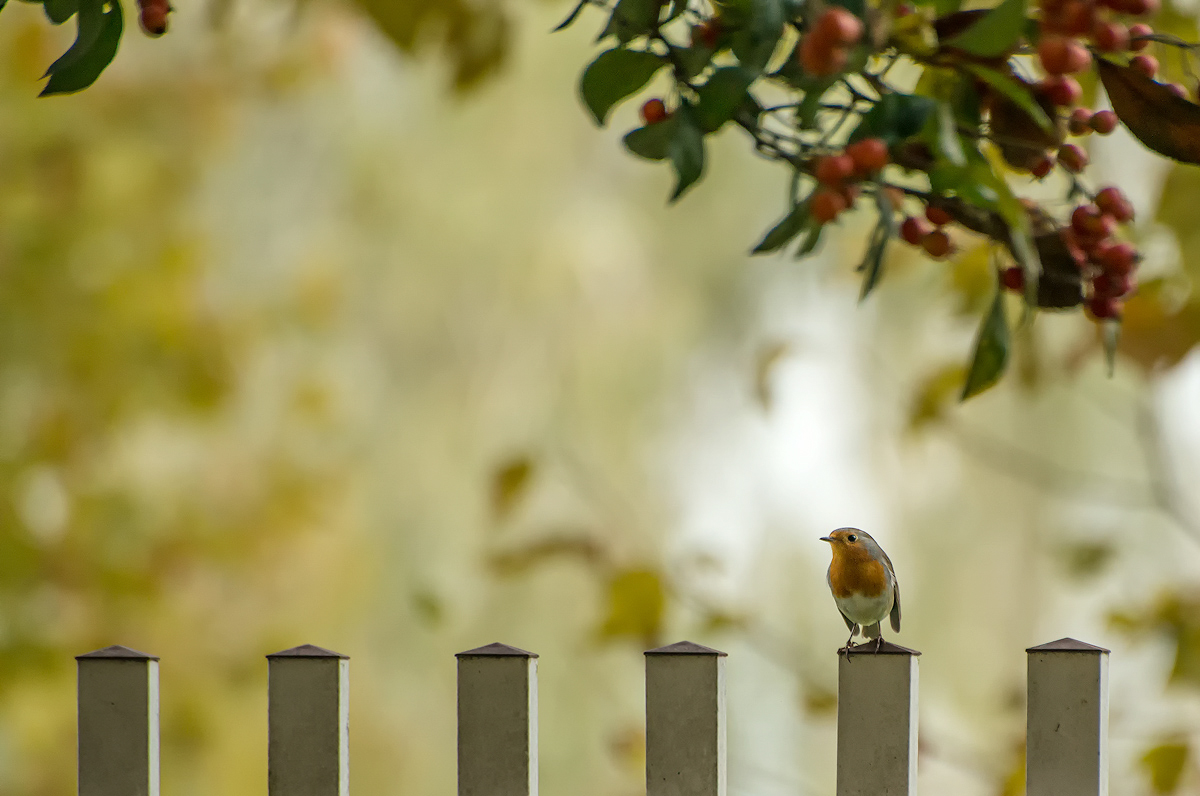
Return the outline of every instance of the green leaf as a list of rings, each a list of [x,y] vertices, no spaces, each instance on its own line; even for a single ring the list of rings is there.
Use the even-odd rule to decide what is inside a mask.
[[[75,43],[46,70],[50,78],[40,96],[75,92],[90,86],[112,60],[118,49],[123,27],[122,9],[118,0],[80,0],[78,15],[78,30]]]
[[[864,117],[850,137],[851,142],[872,137],[883,138],[889,147],[920,132],[937,106],[937,102],[929,97],[898,93],[891,93],[884,95]]]
[[[598,125],[603,126],[611,109],[622,100],[645,87],[657,71],[667,63],[664,58],[651,52],[632,50],[619,47],[602,52],[585,70],[580,80],[580,94]]]
[[[944,47],[950,47],[981,57],[999,57],[1010,53],[1016,46],[1024,31],[1026,19],[1026,0],[1005,0],[960,34],[943,43]]]
[[[753,254],[767,253],[776,251],[785,246],[805,228],[810,220],[808,199],[795,204],[786,216],[774,226],[752,250]]]
[[[678,123],[677,116],[673,115],[667,119],[657,123],[632,130],[624,138],[624,145],[634,154],[647,159],[658,161],[668,157],[669,145],[675,134]]]
[[[670,197],[671,202],[675,201],[703,175],[705,157],[703,133],[694,117],[691,106],[683,104],[676,113],[677,121],[675,132],[668,144],[667,153],[674,167],[677,177],[677,183]]]
[[[715,51],[703,45],[703,43],[689,48],[672,48],[675,59],[683,68],[684,77],[689,80],[700,74],[710,64]]]
[[[864,259],[857,270],[864,272],[863,282],[860,295],[860,301],[865,300],[878,283],[882,273],[884,255],[888,241],[896,234],[894,211],[884,191],[876,191],[876,201],[879,212],[879,219],[874,230]]]
[[[804,228],[802,241],[794,256],[796,259],[800,259],[816,250],[819,244],[825,225],[820,224],[814,219],[810,218]]]
[[[1043,109],[1034,98],[1026,86],[993,69],[975,64],[967,64],[966,68],[974,75],[985,82],[992,88],[1005,97],[1026,113],[1038,126],[1048,133],[1055,134],[1054,125]]]
[[[589,3],[589,0],[578,0],[577,4],[565,19],[550,31],[552,32],[558,32],[568,27],[574,22],[581,12],[584,7]]]
[[[706,132],[716,131],[726,122],[732,119],[747,97],[747,90],[754,81],[756,75],[739,67],[730,66],[716,69],[706,83],[697,90],[699,100],[696,109],[697,119],[702,129]]]
[[[1170,794],[1177,790],[1189,756],[1189,746],[1185,743],[1166,743],[1151,748],[1142,758],[1142,764],[1147,770],[1153,790],[1159,794]]]
[[[782,35],[785,18],[784,9],[781,0],[751,0],[749,21],[745,26],[735,31],[730,40],[730,47],[742,67],[758,72],[765,68],[773,53]]]
[[[602,40],[610,35],[616,35],[620,43],[626,43],[636,37],[650,32],[657,24],[662,3],[662,0],[619,0],[611,15],[608,23],[597,40]]]
[[[945,103],[938,103],[936,113],[932,115],[930,121],[933,126],[932,135],[934,151],[949,163],[958,166],[965,166],[967,161],[961,138],[958,131],[956,118],[952,108]]]
[[[1010,348],[1009,329],[1003,303],[1003,292],[998,290],[988,313],[980,326],[972,362],[960,400],[964,401],[984,391],[994,385],[1003,373],[1008,363]]]
[[[44,10],[49,20],[56,25],[63,23],[78,11],[79,4],[79,0],[44,0]]]

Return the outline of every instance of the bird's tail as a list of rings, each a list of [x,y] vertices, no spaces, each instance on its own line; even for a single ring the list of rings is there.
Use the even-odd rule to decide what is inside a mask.
[[[870,638],[872,639],[881,637],[881,632],[880,623],[877,622],[869,626],[862,627],[862,634],[864,638]]]

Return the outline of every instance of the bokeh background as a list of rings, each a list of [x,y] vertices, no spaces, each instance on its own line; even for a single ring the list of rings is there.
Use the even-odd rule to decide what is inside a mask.
[[[960,260],[936,264],[896,247],[881,289],[860,305],[853,270],[864,241],[852,217],[813,260],[746,255],[783,206],[787,176],[755,158],[735,130],[718,136],[704,183],[670,208],[666,168],[636,161],[618,143],[637,111],[630,102],[603,132],[591,126],[574,92],[601,17],[549,35],[572,5],[562,0],[214,0],[179,3],[168,37],[152,41],[131,30],[99,84],[76,96],[37,100],[38,77],[74,34],[48,25],[37,7],[9,3],[0,17],[0,396],[0,794],[63,796],[74,792],[74,655],[116,642],[162,656],[163,792],[175,796],[265,793],[267,653],[309,641],[352,656],[352,789],[363,796],[454,792],[454,652],[499,640],[541,653],[541,786],[546,794],[633,796],[643,792],[642,649],[685,638],[729,651],[730,796],[832,794],[837,656],[845,630],[823,583],[829,549],[816,538],[843,524],[866,528],[887,547],[903,585],[906,624],[897,642],[922,650],[920,791],[961,796],[1021,793],[1025,647],[1068,635],[1112,648],[1112,792],[1138,794],[1200,791],[1200,354],[1200,294],[1200,170],[1163,163],[1122,134],[1092,144],[1094,182],[1119,182],[1137,203],[1147,285],[1130,305],[1115,376],[1108,378],[1094,327],[1080,316],[1044,316],[1019,331],[1013,368],[998,387],[963,406],[954,401],[992,283],[985,254],[965,238]],[[1195,8],[1174,5],[1159,23],[1195,39]]]

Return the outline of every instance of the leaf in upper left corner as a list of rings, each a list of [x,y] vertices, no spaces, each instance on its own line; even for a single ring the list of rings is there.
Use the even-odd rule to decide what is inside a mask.
[[[1200,164],[1200,106],[1175,94],[1166,84],[1160,83],[1134,68],[1117,64],[1104,58],[1097,58],[1095,62],[1101,79],[1115,112],[1132,134],[1153,151],[1182,162]]]
[[[1007,366],[1010,352],[1010,339],[1008,323],[1005,313],[1003,292],[998,290],[989,312],[983,320],[978,333],[973,357],[960,400],[964,401],[988,389],[999,380]]]
[[[503,519],[510,515],[513,510],[527,492],[536,468],[533,462],[528,456],[518,456],[502,463],[492,474],[491,499],[493,514],[497,519]]]
[[[49,79],[40,96],[75,92],[91,86],[116,55],[123,29],[123,17],[120,3],[116,0],[80,0],[77,15],[77,36],[72,46],[49,67],[46,73]]]
[[[957,49],[972,55],[989,58],[1006,56],[1016,48],[1025,30],[1026,18],[1026,0],[1004,0],[1000,4],[992,9],[960,33],[943,42],[944,47]]]

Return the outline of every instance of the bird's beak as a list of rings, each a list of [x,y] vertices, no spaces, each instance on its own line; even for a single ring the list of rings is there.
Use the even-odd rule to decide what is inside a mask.
[[[831,543],[835,541],[832,537],[820,537],[820,540],[823,541]]]

